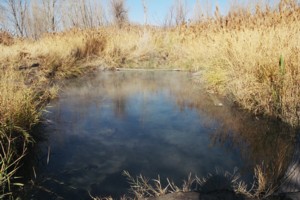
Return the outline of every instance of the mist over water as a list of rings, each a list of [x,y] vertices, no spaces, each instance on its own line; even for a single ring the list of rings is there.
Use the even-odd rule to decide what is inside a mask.
[[[44,115],[48,122],[43,125],[42,132],[45,139],[39,142],[28,165],[26,174],[28,179],[35,181],[35,187],[27,183],[25,196],[35,199],[61,197],[67,199],[89,199],[88,191],[94,196],[110,196],[117,197],[128,192],[129,186],[122,174],[122,170],[128,170],[133,176],[141,174],[150,178],[156,178],[159,174],[161,179],[170,178],[180,186],[189,173],[196,174],[201,177],[220,169],[232,172],[237,167],[242,178],[247,182],[252,181],[253,169],[256,165],[264,162],[266,166],[277,166],[281,164],[282,168],[286,169],[290,162],[295,148],[295,138],[285,126],[272,121],[263,120],[245,113],[238,109],[230,103],[222,102],[224,106],[216,106],[213,98],[220,98],[207,93],[206,90],[194,84],[190,73],[174,72],[158,72],[122,71],[118,72],[102,72],[97,75],[69,81],[63,89],[58,100],[51,102]]]

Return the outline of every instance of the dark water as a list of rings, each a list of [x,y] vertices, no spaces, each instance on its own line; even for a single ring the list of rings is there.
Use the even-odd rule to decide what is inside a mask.
[[[147,177],[154,178],[159,174],[162,179],[169,178],[179,185],[191,173],[201,176],[205,176],[209,173],[214,173],[217,169],[232,172],[237,168],[242,178],[247,182],[252,182],[253,168],[258,164],[263,164],[274,179],[283,176],[292,159],[296,144],[293,130],[277,122],[253,117],[237,109],[234,105],[224,102],[224,106],[216,106],[216,97],[202,89],[192,81],[192,75],[188,73],[174,72],[102,72],[95,76],[71,81],[67,83],[60,95],[58,100],[54,101],[48,106],[44,115],[47,120],[40,128],[39,134],[42,140],[38,142],[24,167],[26,183],[23,199],[89,199],[88,191],[94,196],[110,196],[117,197],[127,192],[129,186],[125,177],[121,175],[123,170],[127,170],[134,176],[141,174]]]

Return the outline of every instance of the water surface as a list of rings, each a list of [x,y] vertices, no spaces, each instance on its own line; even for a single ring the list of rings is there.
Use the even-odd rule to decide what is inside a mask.
[[[285,169],[289,163],[293,154],[295,146],[295,140],[289,129],[275,122],[264,120],[247,114],[239,110],[232,104],[223,102],[224,107],[215,105],[216,97],[194,83],[190,73],[174,72],[157,72],[122,71],[118,72],[102,72],[95,76],[69,81],[63,88],[58,100],[51,102],[44,116],[47,121],[42,127],[42,133],[45,140],[38,143],[32,157],[28,162],[26,176],[30,180],[25,188],[26,192],[26,198],[37,199],[89,199],[88,191],[95,196],[105,196],[110,195],[117,197],[127,192],[129,186],[122,174],[122,170],[128,170],[133,176],[141,174],[147,177],[155,178],[160,174],[161,179],[169,178],[179,185],[191,173],[203,176],[213,172],[217,169],[231,172],[237,167],[242,178],[248,182],[252,180],[254,166],[263,162],[266,166],[281,166]]]

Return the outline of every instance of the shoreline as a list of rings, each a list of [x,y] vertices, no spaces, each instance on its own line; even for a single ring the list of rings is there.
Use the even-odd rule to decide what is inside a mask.
[[[123,27],[107,26],[84,30],[77,28],[57,33],[46,33],[35,40],[28,38],[14,38],[6,32],[0,32],[0,50],[2,54],[0,61],[0,132],[2,149],[0,153],[2,165],[1,177],[7,177],[0,182],[3,193],[8,192],[14,174],[20,164],[28,146],[33,139],[30,133],[33,126],[39,122],[42,110],[48,101],[56,97],[59,89],[56,81],[79,77],[92,72],[100,66],[111,66],[107,69],[126,70],[135,70],[142,65],[144,70],[192,71],[198,73],[201,77],[198,84],[203,84],[206,90],[229,98],[243,109],[257,115],[261,115],[276,119],[296,128],[300,126],[300,48],[299,44],[300,26],[300,7],[296,3],[295,7],[278,8],[271,11],[263,11],[259,10],[247,17],[241,13],[237,12],[232,15],[210,18],[195,24],[172,27],[166,29],[162,28],[127,25]]]

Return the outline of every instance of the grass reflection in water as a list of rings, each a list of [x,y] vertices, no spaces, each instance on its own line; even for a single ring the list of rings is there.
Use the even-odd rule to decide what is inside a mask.
[[[40,152],[36,152],[37,156],[41,158],[42,162],[33,161],[38,177],[31,179],[36,183],[26,196],[33,193],[38,197],[45,198],[52,195],[42,190],[36,190],[36,186],[46,188],[54,193],[67,199],[75,196],[83,199],[88,196],[87,190],[93,195],[100,196],[112,195],[116,197],[128,192],[129,185],[122,175],[122,170],[127,170],[134,175],[142,174],[147,177],[156,177],[160,174],[161,180],[172,179],[176,185],[180,185],[183,179],[190,173],[197,174],[198,178],[205,177],[217,168],[232,172],[234,168],[238,166],[241,179],[251,184],[255,167],[260,183],[256,188],[260,192],[251,191],[248,195],[258,196],[277,185],[284,175],[288,166],[292,161],[292,155],[295,150],[295,133],[285,125],[270,121],[256,118],[240,110],[233,104],[213,94],[209,94],[203,89],[193,84],[193,77],[190,73],[168,72],[134,72],[104,72],[94,77],[85,78],[67,83],[58,100],[53,103],[45,117],[52,120],[52,124],[46,125],[45,130],[49,137],[47,142],[39,144]],[[48,146],[51,146],[50,163],[46,164],[45,156],[48,152]],[[215,106],[214,99],[221,101],[224,106]]]

